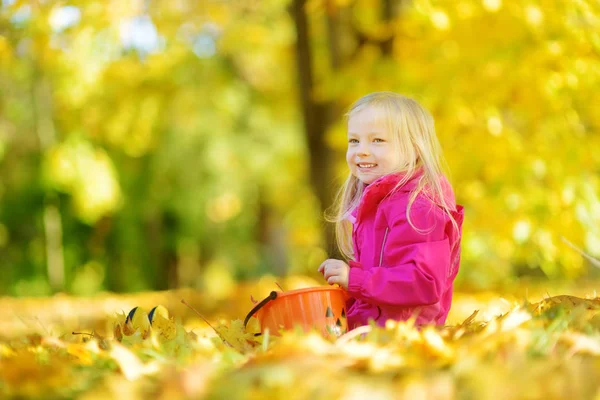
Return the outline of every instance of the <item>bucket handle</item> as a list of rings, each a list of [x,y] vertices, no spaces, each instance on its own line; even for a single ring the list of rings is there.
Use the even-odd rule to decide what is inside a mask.
[[[255,313],[269,302],[269,301],[274,300],[277,298],[277,292],[275,291],[271,291],[271,293],[267,297],[257,304],[256,304],[254,308],[249,312],[244,321],[244,328],[246,328],[246,326],[249,320]]]

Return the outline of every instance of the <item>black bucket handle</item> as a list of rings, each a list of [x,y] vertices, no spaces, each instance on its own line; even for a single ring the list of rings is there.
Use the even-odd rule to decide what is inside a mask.
[[[244,321],[244,328],[246,328],[246,326],[250,318],[259,310],[269,302],[276,299],[277,297],[277,292],[275,291],[271,291],[271,293],[267,297],[257,304],[256,304],[254,308],[249,312]]]

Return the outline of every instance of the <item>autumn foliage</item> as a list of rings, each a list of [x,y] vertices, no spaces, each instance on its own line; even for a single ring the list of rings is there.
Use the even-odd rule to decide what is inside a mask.
[[[599,318],[600,303],[598,299],[563,295],[545,298],[538,302],[512,302],[503,314],[484,321],[477,310],[459,323],[438,327],[415,328],[411,322],[388,322],[385,328],[366,326],[337,337],[323,337],[319,332],[283,331],[279,337],[266,332],[256,337],[260,329],[257,321],[251,321],[246,330],[241,320],[213,320],[210,327],[200,318],[183,321],[176,315],[168,315],[165,307],[149,321],[147,312],[139,308],[128,315],[114,312],[105,322],[114,329],[104,334],[91,330],[88,334],[66,332],[62,334],[34,333],[18,336],[6,336],[0,342],[0,396],[16,398],[111,398],[115,397],[173,399],[197,398],[348,399],[372,396],[383,399],[413,398],[418,397],[443,399],[484,398],[592,398],[600,394],[598,364],[600,359]]]

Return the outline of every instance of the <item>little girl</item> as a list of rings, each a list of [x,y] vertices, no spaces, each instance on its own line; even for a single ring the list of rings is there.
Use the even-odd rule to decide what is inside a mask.
[[[380,325],[385,325],[386,319],[405,320],[415,316],[417,325],[430,323],[444,324],[451,305],[453,285],[459,266],[463,207],[456,204],[452,188],[442,172],[442,151],[436,135],[432,116],[414,100],[392,92],[376,92],[363,97],[352,105],[348,114],[348,145],[346,158],[351,172],[340,192],[337,211],[331,220],[335,222],[338,246],[349,261],[330,259],[324,261],[318,268],[329,284],[337,284],[346,289],[350,296],[347,306],[348,325],[351,329],[374,320]]]

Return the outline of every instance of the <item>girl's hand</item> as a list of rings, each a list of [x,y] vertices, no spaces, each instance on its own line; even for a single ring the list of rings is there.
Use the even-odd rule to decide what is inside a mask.
[[[348,288],[349,271],[350,269],[349,265],[343,261],[335,259],[327,259],[319,266],[318,271],[322,273],[324,277],[330,285],[337,284],[346,289]]]

